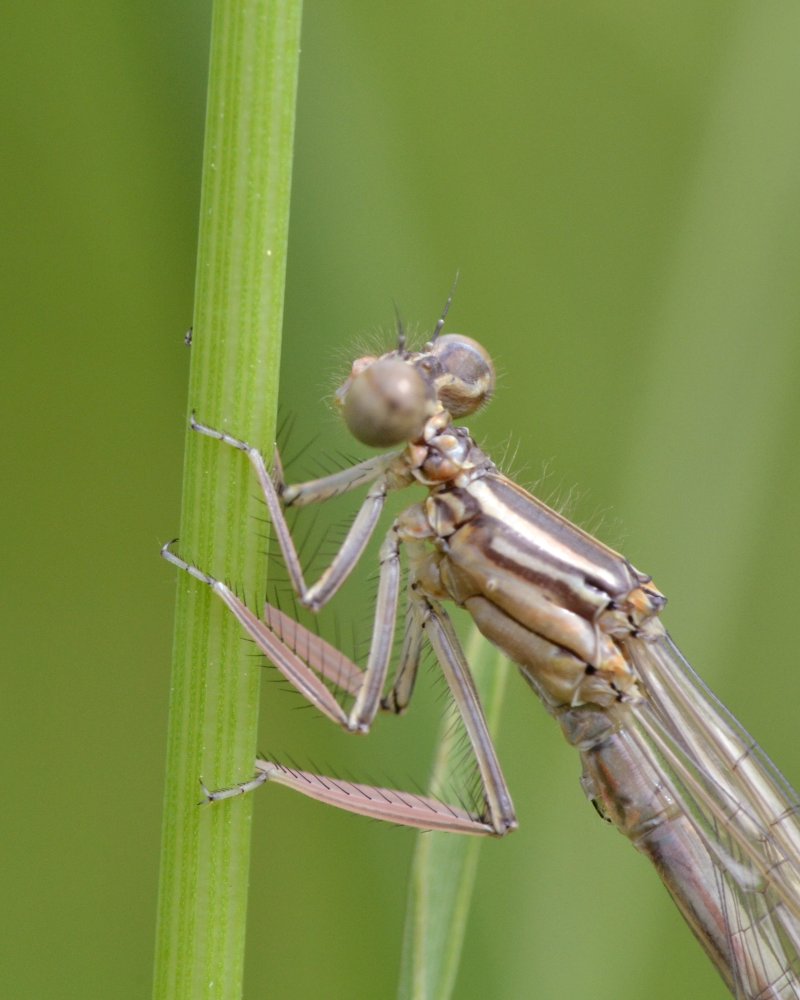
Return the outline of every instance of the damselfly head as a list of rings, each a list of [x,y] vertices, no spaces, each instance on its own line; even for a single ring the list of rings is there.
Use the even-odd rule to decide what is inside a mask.
[[[350,376],[336,394],[336,403],[340,406],[348,428],[356,439],[369,446],[384,448],[419,439],[429,418],[444,409],[454,418],[464,417],[476,411],[490,399],[494,389],[495,375],[491,359],[483,347],[471,338],[456,333],[436,337],[419,352],[407,352],[404,345],[382,357],[366,356],[354,362]]]

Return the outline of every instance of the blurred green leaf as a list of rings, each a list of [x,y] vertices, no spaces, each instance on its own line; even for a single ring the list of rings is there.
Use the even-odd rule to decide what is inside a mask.
[[[398,998],[402,1000],[447,1000],[452,994],[455,985],[471,901],[482,838],[431,832],[418,833],[409,886],[409,895]],[[473,628],[466,655],[479,691],[489,727],[494,736],[497,732],[509,668],[508,662]],[[433,790],[453,788],[463,757],[463,734],[448,720],[442,724],[430,786]]]

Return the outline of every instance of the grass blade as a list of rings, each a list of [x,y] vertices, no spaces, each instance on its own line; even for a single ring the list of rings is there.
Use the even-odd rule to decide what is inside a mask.
[[[419,834],[412,868],[398,997],[402,1000],[448,1000],[455,986],[482,838],[430,832]],[[489,645],[475,629],[466,651],[492,733],[496,733],[509,669],[506,659]],[[431,783],[431,788],[446,788],[462,750],[460,739],[447,720],[443,725]]]

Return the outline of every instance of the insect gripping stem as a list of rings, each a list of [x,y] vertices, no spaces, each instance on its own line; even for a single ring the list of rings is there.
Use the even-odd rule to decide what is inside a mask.
[[[190,565],[165,546],[164,557],[215,591],[259,648],[306,699],[346,731],[368,732],[379,708],[402,713],[410,699],[424,641],[431,645],[460,712],[480,775],[483,797],[475,811],[411,793],[325,777],[260,759],[250,782],[204,795],[211,802],[247,792],[267,782],[283,784],[335,807],[401,825],[499,837],[517,827],[510,797],[465,657],[443,604],[449,600],[468,610],[481,632],[512,660],[581,755],[584,789],[597,808],[652,861],[691,928],[736,997],[782,1000],[800,997],[800,799],[746,732],[719,704],[683,660],[659,620],[665,599],[648,576],[502,475],[456,419],[473,413],[492,396],[495,375],[487,352],[471,338],[441,332],[444,315],[429,343],[414,353],[400,335],[396,351],[357,359],[335,399],[350,430],[363,443],[399,449],[321,479],[287,487],[276,455],[273,476],[259,451],[241,440],[193,421],[194,430],[245,453],[255,470],[294,590],[304,606],[316,612],[331,600],[362,557],[390,493],[418,483],[429,493],[394,519],[381,545],[378,596],[370,649],[364,671],[335,648],[269,604],[259,618],[226,585]],[[368,492],[343,543],[317,582],[307,586],[282,508],[312,504],[363,486]],[[391,691],[385,692],[397,617],[403,558],[408,566],[406,627]],[[330,692],[331,683],[354,698],[346,712]]]

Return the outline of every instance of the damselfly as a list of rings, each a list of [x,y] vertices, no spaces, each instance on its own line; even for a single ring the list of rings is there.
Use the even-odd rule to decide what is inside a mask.
[[[505,477],[455,420],[472,414],[491,398],[495,374],[488,352],[471,338],[442,332],[450,299],[430,339],[419,351],[408,350],[402,330],[395,349],[379,357],[359,357],[335,398],[350,431],[363,445],[396,449],[329,476],[297,485],[286,485],[277,452],[271,473],[261,452],[241,440],[193,421],[192,429],[245,452],[255,469],[292,585],[304,607],[317,612],[332,598],[358,562],[377,525],[388,494],[416,483],[427,487],[427,497],[396,517],[381,545],[378,593],[369,655],[364,671],[331,645],[270,604],[260,619],[224,584],[187,563],[165,546],[163,556],[213,589],[268,658],[313,705],[348,731],[367,732],[379,709],[402,713],[411,696],[426,637],[436,655],[466,728],[481,778],[483,802],[474,810],[416,794],[334,779],[259,758],[252,780],[206,796],[210,801],[234,796],[272,780],[340,808],[401,825],[500,837],[517,826],[511,799],[461,646],[442,602],[450,601],[468,610],[480,630],[513,661],[582,758],[584,790],[598,811],[652,861],[682,914],[736,998],[800,998],[800,799],[777,769],[686,663],[659,620],[665,599],[649,576]],[[282,508],[317,503],[365,485],[370,489],[341,547],[317,582],[308,587]],[[393,681],[386,691],[401,592],[401,552],[409,565],[405,627]],[[354,697],[346,712],[331,691],[331,681]]]

